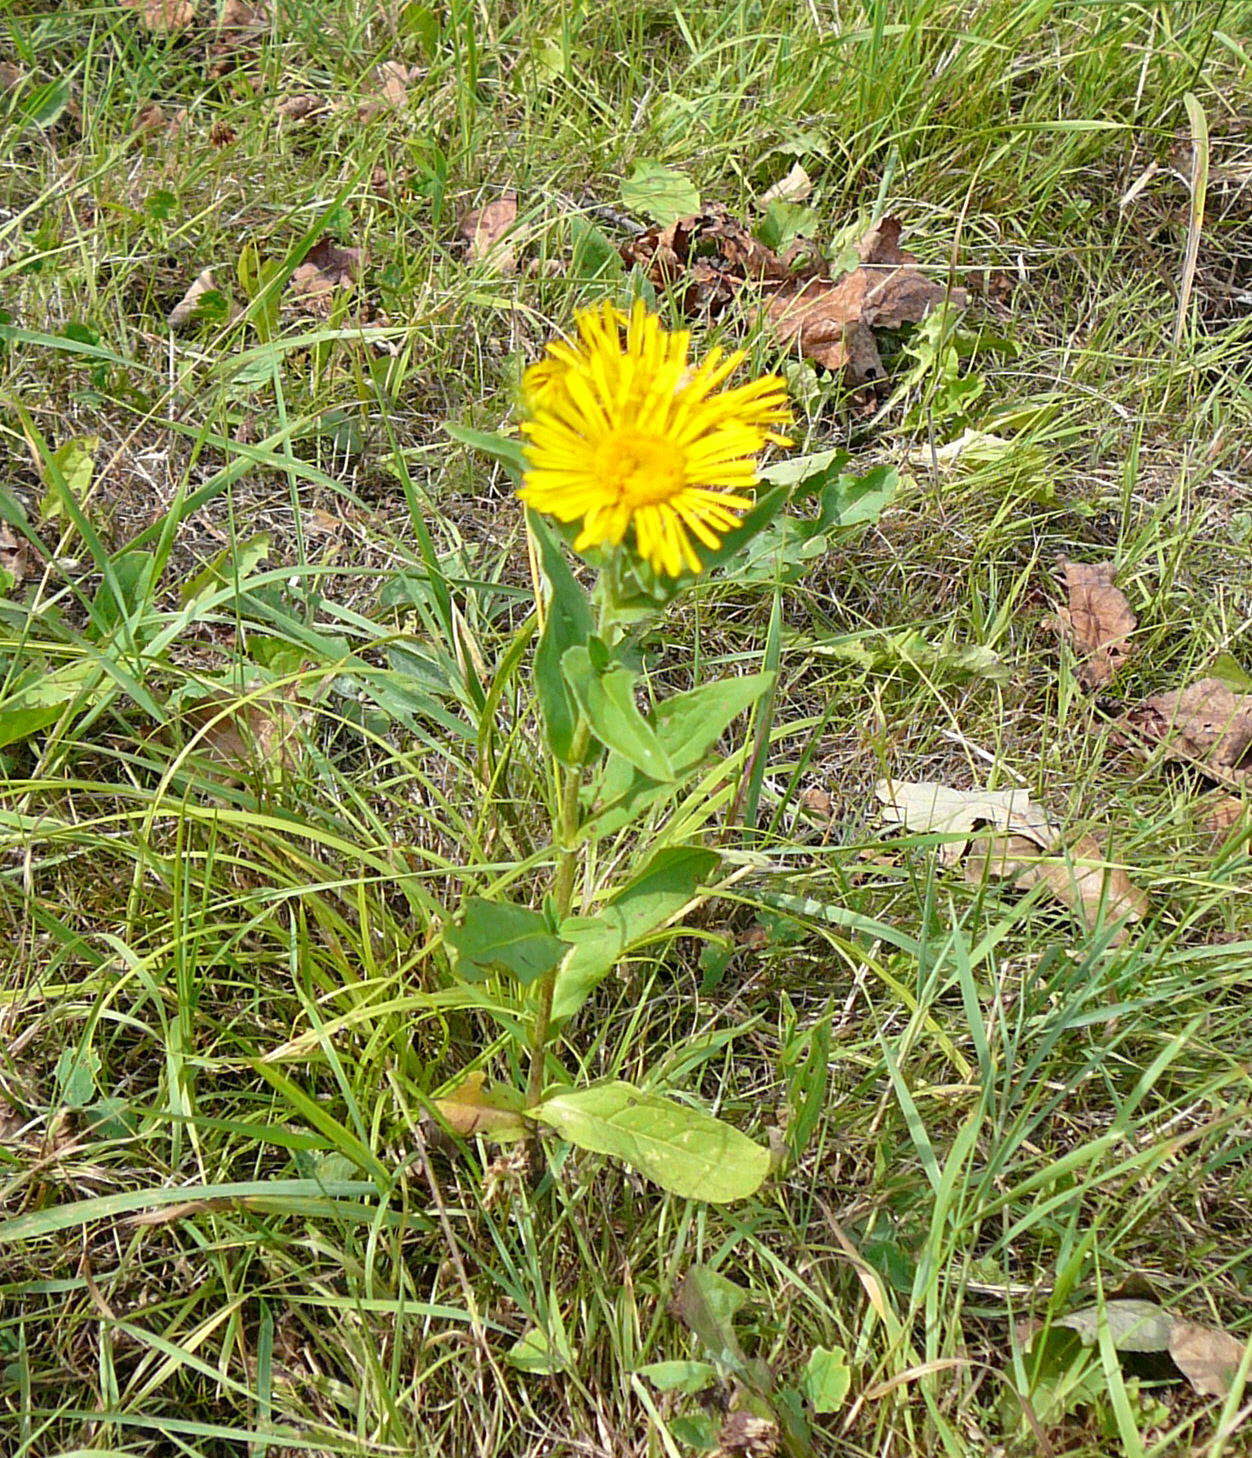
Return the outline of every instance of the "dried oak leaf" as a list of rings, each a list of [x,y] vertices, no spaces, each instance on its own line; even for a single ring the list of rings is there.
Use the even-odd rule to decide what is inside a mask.
[[[986,874],[1009,880],[1024,890],[1041,883],[1091,929],[1102,923],[1140,920],[1147,911],[1147,899],[1122,868],[1109,863],[1091,834],[1067,842],[1059,827],[1020,789],[999,791],[955,790],[934,782],[881,781],[876,788],[884,819],[918,833],[948,833],[958,838],[940,847],[940,859],[949,866],[964,860],[965,878],[979,883]]]
[[[158,33],[175,31],[185,28],[195,20],[197,7],[193,0],[122,0],[123,7],[138,12],[143,23],[148,29]]]
[[[1224,783],[1240,785],[1252,782],[1252,695],[1235,693],[1223,680],[1207,677],[1186,688],[1155,695],[1127,715],[1127,722],[1149,741],[1162,744],[1166,758],[1191,761],[1211,777]]]
[[[976,851],[965,864],[965,878],[977,884],[985,873],[1010,880],[1023,891],[1040,884],[1093,931],[1103,924],[1141,921],[1148,908],[1147,896],[1131,882],[1124,869],[1108,862],[1095,838],[1087,833],[1051,855],[1042,855],[1038,846],[1022,835],[992,836],[982,854]],[[1123,934],[1115,932],[1110,941],[1119,942]]]
[[[308,251],[303,262],[293,271],[289,285],[298,309],[322,318],[329,317],[335,302],[336,290],[353,288],[359,278],[364,260],[363,250],[353,247],[343,247],[328,236],[323,238]]]
[[[1244,1344],[1226,1331],[1183,1320],[1176,1320],[1171,1328],[1168,1351],[1173,1361],[1190,1383],[1195,1392],[1203,1396],[1225,1397],[1229,1392],[1245,1351]]]
[[[458,226],[458,234],[468,242],[467,261],[473,263],[489,261],[496,273],[511,274],[516,271],[516,250],[503,240],[516,224],[518,202],[516,192],[506,192],[498,199],[480,208],[469,211],[462,217]]]
[[[1215,846],[1229,839],[1238,826],[1244,835],[1248,833],[1247,813],[1248,805],[1244,799],[1228,794],[1215,794],[1204,803],[1198,824],[1212,835]]]
[[[767,316],[781,342],[795,341],[802,355],[831,370],[844,370],[851,384],[864,384],[883,375],[883,364],[871,329],[877,327],[892,329],[921,321],[931,309],[946,301],[960,308],[966,303],[966,292],[924,275],[915,265],[915,257],[898,247],[902,226],[899,218],[887,217],[868,231],[857,246],[860,265],[839,280],[799,276],[777,291],[767,304]]]
[[[1112,563],[1084,564],[1061,557],[1060,565],[1068,595],[1068,606],[1058,609],[1057,617],[1060,629],[1082,660],[1078,669],[1079,680],[1086,688],[1097,688],[1108,682],[1131,654],[1130,638],[1137,625],[1137,619],[1123,593],[1114,585],[1115,567]]]
[[[193,751],[222,769],[230,780],[262,773],[290,771],[296,767],[300,746],[299,734],[308,712],[299,705],[294,686],[283,690],[258,692],[252,689],[242,700],[217,693],[184,708],[181,719],[189,733],[194,734]]]

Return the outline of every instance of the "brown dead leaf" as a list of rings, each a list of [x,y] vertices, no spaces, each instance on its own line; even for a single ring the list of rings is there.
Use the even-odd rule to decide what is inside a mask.
[[[1215,843],[1221,843],[1228,839],[1238,826],[1246,836],[1248,829],[1247,814],[1248,804],[1244,799],[1227,794],[1215,794],[1205,802],[1199,820],[1200,826],[1212,835]]]
[[[304,93],[281,98],[274,106],[275,115],[284,122],[295,123],[309,119],[326,111],[330,105],[325,98],[309,93]]]
[[[25,578],[28,564],[28,543],[17,536],[7,522],[0,521],[0,569],[11,576],[14,586],[20,585]]]
[[[214,122],[210,130],[209,139],[212,146],[218,149],[231,145],[237,140],[237,130],[224,121],[219,120]]]
[[[191,321],[196,314],[198,302],[204,294],[217,288],[212,268],[205,268],[193,281],[182,298],[168,314],[167,323],[172,329],[179,329]]]
[[[765,208],[775,201],[801,203],[811,195],[813,184],[809,174],[799,162],[795,162],[785,177],[776,182],[757,198],[759,206]]]
[[[260,772],[291,771],[296,765],[300,749],[299,733],[308,714],[298,704],[295,686],[279,690],[249,690],[241,699],[222,694],[212,695],[182,710],[182,721],[189,735],[194,733],[193,752],[225,769],[232,780],[250,777]]]
[[[196,4],[191,0],[122,0],[123,7],[138,12],[141,20],[148,29],[159,33],[180,30],[191,24],[196,18]]]
[[[368,94],[358,107],[357,116],[360,121],[369,121],[388,111],[398,112],[404,110],[408,103],[408,87],[423,74],[418,66],[408,66],[396,61],[387,61],[380,64],[373,73],[367,87]]]
[[[224,0],[217,21],[215,37],[208,48],[210,78],[219,78],[253,58],[261,40],[270,31],[272,16],[271,0]]]
[[[722,1424],[718,1437],[718,1443],[710,1458],[772,1458],[781,1452],[779,1428],[774,1421],[757,1416],[744,1408],[728,1413]]]
[[[179,132],[186,122],[188,114],[186,108],[179,108],[170,114],[158,103],[153,101],[145,104],[137,114],[135,126],[138,131],[144,134],[162,133],[171,136]]]
[[[1203,1396],[1225,1397],[1229,1392],[1245,1351],[1244,1343],[1224,1330],[1184,1320],[1176,1320],[1171,1330],[1168,1349],[1172,1359],[1197,1393]]]
[[[0,61],[0,91],[6,91],[15,89],[27,78],[28,73],[13,62],[5,61]]]
[[[768,302],[766,312],[781,342],[795,341],[802,355],[831,370],[844,370],[851,384],[865,384],[884,373],[873,331],[874,327],[894,329],[908,323],[919,323],[934,307],[946,301],[963,308],[967,294],[917,270],[913,255],[899,248],[901,220],[889,216],[869,230],[857,246],[861,265],[839,280],[820,277],[797,278],[778,290]]]
[[[1068,606],[1058,610],[1057,616],[1062,632],[1082,660],[1078,669],[1079,680],[1087,688],[1097,688],[1108,682],[1130,655],[1130,637],[1137,625],[1137,619],[1122,592],[1114,584],[1115,568],[1113,563],[1084,564],[1061,557],[1060,565],[1068,595]]]
[[[463,1137],[481,1135],[503,1142],[524,1137],[527,1131],[526,1119],[516,1106],[518,1099],[511,1091],[488,1091],[485,1087],[485,1075],[481,1072],[474,1072],[466,1076],[461,1084],[446,1096],[432,1101],[440,1116],[453,1131]]]
[[[1025,790],[960,791],[932,782],[883,781],[875,788],[887,820],[914,832],[946,833],[960,837],[940,847],[940,859],[949,866],[963,861],[965,878],[977,884],[987,875],[1009,880],[1024,890],[1041,883],[1091,929],[1102,923],[1138,921],[1147,913],[1147,898],[1120,867],[1108,863],[1094,837],[1086,833],[1070,841]]]
[[[340,246],[327,235],[311,248],[303,261],[293,272],[289,285],[298,309],[321,318],[328,318],[336,301],[336,290],[351,290],[359,279],[364,261],[363,249]]]
[[[515,225],[518,205],[516,192],[506,192],[499,199],[466,213],[461,220],[458,229],[460,236],[468,241],[467,262],[490,262],[495,272],[509,275],[516,271],[516,252],[512,246],[502,241]]]
[[[1238,786],[1252,782],[1252,695],[1238,694],[1219,678],[1205,678],[1182,690],[1156,694],[1126,716],[1126,723],[1148,742],[1162,745],[1166,758],[1190,761],[1215,780]]]
[[[1024,891],[1041,884],[1092,931],[1103,925],[1141,921],[1149,906],[1145,894],[1131,882],[1124,869],[1108,862],[1094,837],[1086,833],[1053,855],[1041,855],[1038,846],[1019,834],[994,837],[970,856],[965,866],[965,878],[978,884],[984,873],[1007,879]],[[1110,940],[1116,945],[1123,937],[1119,931]]]
[[[950,866],[964,858],[971,839],[977,831],[999,832],[1025,840],[1035,851],[1052,849],[1061,833],[1042,808],[1034,804],[1027,790],[1019,788],[1004,790],[956,790],[937,782],[882,781],[874,789],[882,805],[881,815],[887,821],[917,833],[943,833],[960,837],[940,846],[940,859]]]

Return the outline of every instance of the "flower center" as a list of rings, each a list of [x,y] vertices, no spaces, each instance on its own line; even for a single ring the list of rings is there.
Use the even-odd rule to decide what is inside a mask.
[[[602,484],[618,501],[632,509],[667,501],[676,495],[686,483],[686,454],[683,448],[671,441],[631,431],[618,430],[606,437],[597,447],[595,455],[595,471]]]

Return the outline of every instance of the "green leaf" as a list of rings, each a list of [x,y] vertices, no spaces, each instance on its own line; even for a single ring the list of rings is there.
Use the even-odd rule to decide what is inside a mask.
[[[32,86],[20,93],[8,122],[17,127],[31,126],[46,128],[52,125],[67,108],[71,94],[71,82],[67,76],[50,82]]]
[[[717,1371],[710,1363],[691,1360],[670,1360],[652,1363],[637,1369],[635,1375],[643,1377],[661,1392],[675,1391],[691,1396],[706,1389],[717,1379]]]
[[[96,664],[86,659],[78,659],[53,671],[27,674],[15,685],[9,697],[0,704],[0,748],[22,740],[57,722],[72,704],[84,708],[98,697],[103,687],[105,674]]]
[[[756,235],[765,246],[777,252],[785,251],[801,234],[812,239],[820,227],[820,216],[814,209],[803,204],[776,198],[768,204],[755,230]]]
[[[60,479],[54,473],[47,482],[40,508],[40,518],[51,523],[66,514],[65,493],[69,494],[75,503],[81,503],[89,490],[94,471],[94,455],[99,446],[99,437],[82,437],[66,441],[52,455],[52,460],[60,475]]]
[[[696,1265],[686,1275],[676,1293],[673,1305],[675,1313],[695,1335],[709,1355],[722,1366],[741,1373],[747,1370],[749,1362],[734,1328],[735,1317],[749,1299],[749,1292],[708,1266]]]
[[[720,862],[719,854],[711,850],[687,847],[669,847],[656,854],[643,871],[620,890],[594,915],[567,918],[560,926],[560,937],[573,945],[558,972],[552,1011],[554,1017],[567,1018],[581,1007],[596,985],[608,975],[632,946],[678,913]]]
[[[65,1049],[59,1057],[55,1070],[55,1077],[63,1102],[70,1108],[81,1109],[93,1102],[97,1092],[97,1076],[101,1067],[101,1059],[89,1044],[87,1047],[70,1047]]]
[[[817,1413],[826,1414],[838,1411],[843,1405],[851,1386],[851,1372],[847,1364],[845,1349],[840,1346],[826,1348],[814,1347],[802,1375],[801,1386],[805,1397]]]
[[[522,440],[445,422],[444,428],[447,434],[457,441],[489,456],[501,464],[519,481],[528,464],[524,453],[525,445]]]
[[[530,1328],[505,1355],[505,1361],[519,1370],[535,1375],[554,1375],[568,1369],[573,1362],[573,1355],[568,1349],[537,1328]]]
[[[259,532],[220,551],[194,576],[179,588],[180,603],[186,606],[227,586],[239,586],[268,558],[271,547],[271,535],[267,532]]]
[[[534,666],[535,682],[549,747],[563,763],[572,765],[578,710],[562,671],[562,658],[569,649],[586,645],[594,630],[594,619],[586,594],[571,572],[558,539],[541,517],[531,512],[527,518],[540,551],[542,567],[552,589],[544,629],[535,653]]]
[[[719,1203],[744,1198],[757,1191],[769,1170],[769,1153],[736,1129],[706,1113],[654,1094],[644,1093],[626,1082],[614,1081],[579,1090],[567,1090],[544,1101],[532,1110],[532,1115],[555,1130],[560,1137],[584,1149],[618,1158],[657,1184],[679,1196]]]
[[[572,244],[571,277],[582,283],[605,278],[619,279],[624,274],[624,266],[617,248],[605,234],[585,217],[575,214],[570,220]]]
[[[569,947],[569,943],[553,935],[545,919],[539,912],[510,903],[472,897],[467,901],[460,924],[447,929],[444,940],[457,952],[457,973],[469,981],[479,981],[494,967],[502,968],[524,984],[529,984],[555,967]]]
[[[619,754],[651,779],[657,781],[673,781],[675,772],[655,731],[639,712],[634,699],[636,675],[623,665],[610,661],[603,670],[594,665],[588,646],[577,646],[567,649],[561,659],[562,674],[587,719],[592,732],[601,743]]]
[[[621,192],[623,206],[650,218],[653,222],[664,226],[699,212],[701,205],[700,194],[685,174],[651,161],[641,160],[636,163],[630,177],[623,182]]]
[[[754,704],[770,687],[776,675],[765,672],[712,681],[692,690],[675,695],[658,705],[655,716],[658,736],[676,771],[681,773],[697,766],[714,746],[731,723]]]

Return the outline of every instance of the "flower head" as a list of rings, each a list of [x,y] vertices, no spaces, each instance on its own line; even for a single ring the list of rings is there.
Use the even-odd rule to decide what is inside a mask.
[[[771,375],[725,390],[719,388],[746,356],[715,348],[699,366],[689,365],[690,333],[666,331],[640,300],[628,316],[609,303],[577,313],[577,339],[549,344],[546,358],[527,370],[523,381],[529,417],[522,423],[528,464],[519,496],[529,506],[565,522],[582,521],[575,548],[617,546],[632,532],[635,551],[659,574],[676,577],[686,570],[699,573],[702,564],[692,539],[712,550],[752,504],[751,493],[757,481],[757,457],[767,442],[791,443],[773,428],[791,422],[783,379]]]

